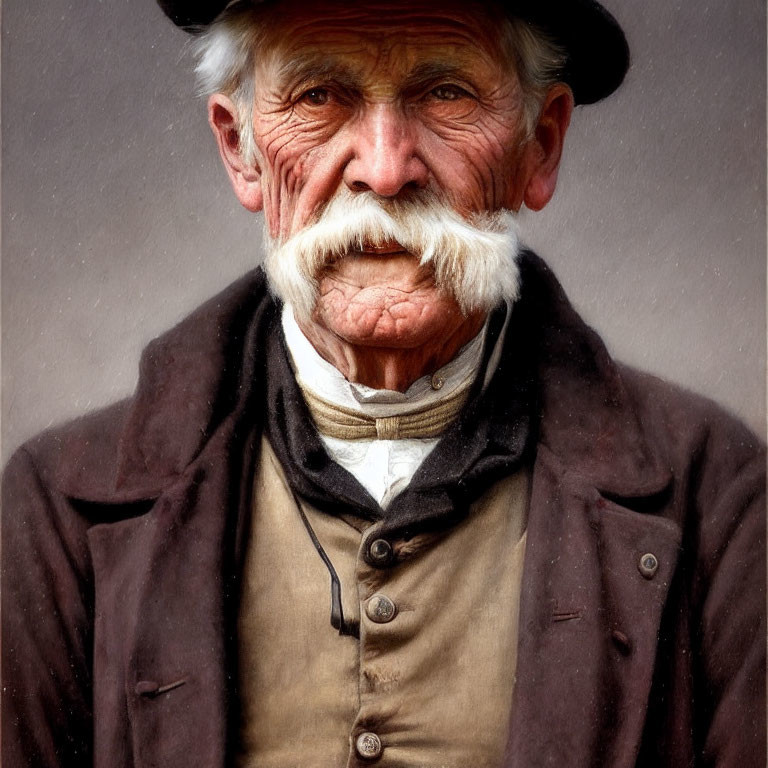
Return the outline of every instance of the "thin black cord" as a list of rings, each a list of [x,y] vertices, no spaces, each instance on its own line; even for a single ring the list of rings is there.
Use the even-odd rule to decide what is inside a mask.
[[[304,525],[316,550],[320,556],[329,572],[331,581],[331,625],[342,635],[359,637],[358,626],[354,623],[349,624],[345,622],[343,612],[341,598],[341,584],[336,571],[331,561],[314,532],[304,511],[300,500],[295,491],[291,488],[294,500]]]

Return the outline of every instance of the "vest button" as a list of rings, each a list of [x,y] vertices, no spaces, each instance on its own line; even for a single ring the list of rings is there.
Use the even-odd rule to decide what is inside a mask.
[[[369,599],[366,605],[366,614],[370,620],[376,623],[388,623],[396,616],[396,607],[394,602],[386,596],[381,594],[376,594]]]
[[[380,738],[374,733],[370,732],[363,732],[356,738],[356,749],[359,756],[365,759],[371,760],[377,758],[381,755],[383,748]]]
[[[369,556],[373,564],[377,566],[386,566],[391,562],[393,553],[391,544],[386,539],[376,539],[369,545]]]
[[[652,579],[658,570],[659,562],[656,556],[652,553],[646,553],[639,559],[638,568],[642,576],[647,579]]]

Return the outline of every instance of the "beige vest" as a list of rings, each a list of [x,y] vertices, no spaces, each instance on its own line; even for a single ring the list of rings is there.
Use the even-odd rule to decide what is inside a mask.
[[[448,531],[391,542],[396,558],[390,567],[371,567],[364,557],[380,526],[362,520],[333,517],[304,504],[305,514],[341,579],[344,618],[360,621],[360,638],[339,635],[330,624],[330,577],[304,526],[278,460],[264,438],[255,474],[253,521],[246,557],[239,622],[241,722],[238,768],[336,768],[369,765],[404,768],[485,768],[500,765],[506,744],[516,661],[518,610],[525,543],[528,477],[522,472],[496,483],[474,504],[467,519]]]

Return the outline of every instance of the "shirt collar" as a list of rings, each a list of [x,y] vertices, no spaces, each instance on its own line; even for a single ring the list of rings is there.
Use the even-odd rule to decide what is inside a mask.
[[[462,519],[472,502],[493,482],[507,475],[523,460],[528,441],[531,406],[528,361],[522,358],[522,366],[499,365],[485,387],[485,376],[476,376],[463,412],[448,428],[435,448],[416,473],[410,485],[392,501],[385,512],[351,474],[330,459],[314,426],[289,362],[289,355],[279,318],[275,318],[278,326],[269,333],[266,428],[268,437],[294,491],[320,510],[333,514],[351,514],[371,520],[384,519],[385,529],[413,531],[419,529],[447,527]],[[490,314],[478,371],[485,372],[509,319],[507,308],[503,305]]]
[[[487,320],[478,334],[463,347],[451,361],[432,373],[418,379],[403,393],[385,389],[377,389],[348,381],[338,369],[320,356],[298,326],[291,305],[285,305],[282,312],[282,327],[291,366],[302,389],[307,389],[317,396],[334,404],[355,410],[366,415],[378,418],[405,414],[437,403],[474,379],[481,365],[488,324]]]

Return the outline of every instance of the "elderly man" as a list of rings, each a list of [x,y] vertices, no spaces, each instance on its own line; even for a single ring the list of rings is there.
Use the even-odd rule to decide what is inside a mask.
[[[198,73],[209,92],[209,121],[237,198],[248,210],[265,212],[266,263],[146,349],[135,397],[33,440],[14,457],[6,472],[3,541],[3,756],[8,766],[231,766],[277,768],[344,766],[764,766],[764,453],[754,436],[711,404],[613,362],[599,339],[577,316],[543,261],[519,246],[514,213],[544,207],[553,195],[572,106],[596,102],[620,86],[629,58],[616,21],[593,0],[482,3],[384,0],[166,3],[173,21],[200,33]]]

